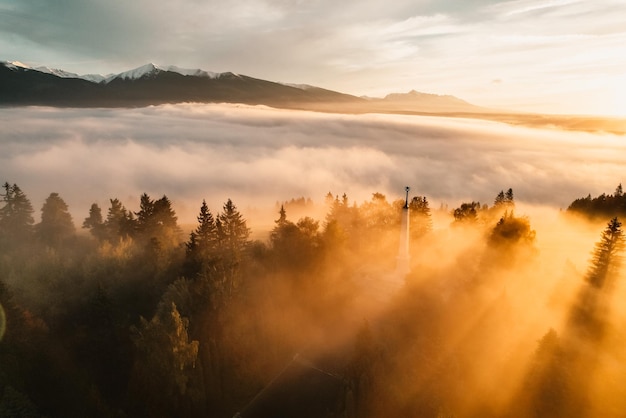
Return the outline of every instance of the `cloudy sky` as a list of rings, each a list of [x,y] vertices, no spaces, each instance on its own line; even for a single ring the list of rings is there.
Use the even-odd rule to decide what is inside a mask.
[[[626,3],[622,0],[347,0],[340,2],[328,0],[242,0],[235,2],[208,0],[171,0],[163,3],[150,0],[0,0],[0,60],[20,60],[30,65],[45,65],[82,74],[121,72],[150,62],[216,71],[231,71],[274,81],[311,84],[356,95],[383,96],[388,93],[415,90],[440,94],[451,94],[480,105],[552,113],[626,114]]]

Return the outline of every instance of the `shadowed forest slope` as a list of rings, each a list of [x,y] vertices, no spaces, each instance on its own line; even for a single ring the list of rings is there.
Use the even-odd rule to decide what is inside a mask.
[[[620,263],[624,237],[617,217],[595,232],[596,244],[577,232],[595,227],[556,213],[549,229],[535,227],[530,217],[521,213],[511,189],[497,193],[491,205],[468,201],[453,210],[431,209],[427,196],[410,196],[410,272],[404,277],[396,269],[404,199],[390,201],[378,192],[361,204],[330,192],[325,198],[323,220],[302,213],[298,220],[289,217],[298,200],[287,201],[278,210],[265,240],[251,240],[252,226],[230,198],[216,212],[203,200],[198,203],[197,222],[188,231],[181,228],[171,199],[141,194],[133,211],[117,198],[110,198],[105,209],[94,203],[80,220],[73,219],[61,195],[52,192],[41,207],[39,220],[27,194],[15,184],[4,183],[0,205],[0,415],[43,417],[234,417],[284,416],[355,417],[502,417],[619,416],[626,406],[619,392],[626,384],[626,361],[623,352],[625,309],[615,303],[624,293]],[[547,246],[565,232],[580,239]],[[590,259],[578,259],[592,250]]]

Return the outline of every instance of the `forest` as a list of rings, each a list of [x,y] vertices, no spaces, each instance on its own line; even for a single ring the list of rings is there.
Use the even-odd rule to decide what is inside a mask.
[[[427,196],[392,199],[376,191],[362,204],[350,200],[347,194],[322,196],[323,217],[302,213],[314,203],[301,197],[277,203],[274,222],[265,239],[256,238],[245,214],[229,198],[217,211],[199,198],[196,223],[188,228],[179,224],[174,203],[165,195],[156,199],[144,193],[133,210],[114,197],[106,208],[93,203],[81,219],[74,219],[61,195],[51,192],[38,212],[18,184],[4,183],[0,198],[0,417],[395,417],[622,417],[626,408],[625,310],[617,302],[623,289],[620,267],[625,241],[620,218],[626,215],[626,201],[620,184],[614,194],[576,199],[544,235],[519,208],[512,189],[496,191],[493,203],[465,202],[453,209],[431,207]],[[409,212],[410,271],[399,275],[396,268],[405,202]],[[593,242],[570,240],[579,230],[591,231]],[[575,264],[582,253],[584,270]]]

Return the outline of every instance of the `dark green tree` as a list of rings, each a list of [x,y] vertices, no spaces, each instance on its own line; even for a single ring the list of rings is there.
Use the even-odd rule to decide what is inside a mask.
[[[581,214],[592,219],[609,219],[613,217],[622,217],[626,215],[626,196],[620,183],[616,188],[614,194],[609,194],[603,193],[597,197],[593,197],[589,194],[587,197],[574,200],[567,209],[567,212]]]
[[[217,242],[217,259],[211,272],[206,272],[207,278],[214,289],[213,293],[216,299],[216,305],[220,305],[232,297],[240,284],[241,278],[241,264],[248,246],[250,231],[245,220],[230,198],[223,206],[223,212],[218,215],[216,220]]]
[[[97,203],[93,203],[90,208],[89,212],[89,216],[83,221],[82,227],[89,230],[89,231],[96,239],[101,240],[105,239],[106,235],[106,231],[101,209]]]
[[[136,221],[132,213],[128,211],[120,201],[116,198],[110,200],[110,206],[105,223],[106,237],[113,245],[123,238],[133,237],[135,234],[135,227]]]
[[[41,210],[41,222],[36,227],[36,231],[37,235],[42,242],[52,247],[58,246],[75,235],[75,227],[67,205],[58,193],[51,193],[44,203]]]
[[[216,222],[217,236],[221,247],[231,255],[239,257],[245,249],[249,241],[250,231],[245,220],[234,204],[229,198],[223,207],[223,212],[219,214]]]
[[[198,341],[190,341],[188,334],[188,320],[182,317],[174,303],[167,304],[160,303],[154,316],[150,321],[142,318],[139,326],[133,329],[133,342],[136,348],[135,362],[132,373],[130,387],[133,407],[146,416],[164,417],[178,415],[185,406],[185,396],[190,389],[191,381],[196,372],[194,371],[198,354]]]
[[[275,221],[276,225],[270,234],[270,243],[277,265],[285,267],[291,268],[298,272],[314,258],[317,239],[316,235],[319,224],[314,221],[310,218],[304,218],[299,221],[297,225],[287,219],[286,212],[282,206],[279,215],[279,219]]]
[[[218,240],[216,222],[204,199],[197,217],[198,225],[190,234],[189,240],[185,243],[186,247],[186,270],[185,274],[189,277],[195,276],[208,263],[215,260]]]
[[[4,193],[0,194],[1,198],[0,217],[0,245],[14,245],[26,241],[32,236],[34,220],[33,217],[34,210],[29,200],[26,196],[16,184],[11,185],[7,182],[3,185]]]
[[[152,200],[145,192],[140,199],[140,210],[134,214],[137,216],[136,223],[138,236],[151,246],[156,245],[161,248],[171,248],[177,246],[180,241],[181,231],[177,223],[177,217],[169,199],[165,196],[157,200]]]

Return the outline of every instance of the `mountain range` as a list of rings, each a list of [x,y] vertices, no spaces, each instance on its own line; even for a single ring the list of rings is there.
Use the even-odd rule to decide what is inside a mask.
[[[193,102],[204,103],[238,103],[254,105],[265,105],[277,108],[339,113],[383,113],[437,116],[450,116],[490,120],[515,125],[592,132],[606,132],[626,136],[626,119],[597,116],[535,114],[485,108],[471,104],[454,96],[424,93],[413,90],[407,93],[394,93],[382,98],[359,97],[305,84],[288,84],[269,81],[229,72],[216,73],[198,69],[185,69],[174,66],[160,66],[150,63],[125,72],[103,76],[96,74],[80,75],[62,70],[45,67],[34,68],[16,61],[0,61],[0,106],[28,106],[32,105],[66,107],[139,107],[169,103]]]
[[[452,96],[443,96],[412,91],[406,94],[392,94],[382,98],[371,98],[359,97],[309,85],[288,84],[268,81],[230,72],[216,73],[198,69],[185,69],[174,66],[159,66],[151,63],[119,74],[100,75],[96,74],[80,75],[62,70],[45,67],[33,68],[19,62],[0,62],[0,105],[18,106],[29,105],[40,105],[82,107],[131,107],[180,102],[215,102],[259,104],[282,108],[290,108],[333,111],[339,109],[349,112],[409,110],[418,111],[458,111],[475,112],[482,109]]]

